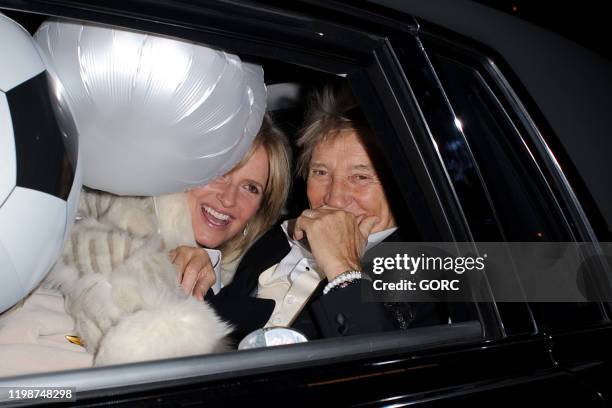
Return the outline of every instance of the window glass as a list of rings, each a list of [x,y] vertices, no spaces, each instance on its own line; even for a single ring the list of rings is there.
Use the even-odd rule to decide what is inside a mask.
[[[554,199],[532,153],[522,139],[516,124],[512,122],[486,81],[478,70],[457,60],[434,54],[430,58],[453,111],[457,140],[457,146],[463,144],[464,151],[469,152],[479,174],[499,229],[501,240],[511,242],[562,242],[575,240],[565,218]],[[599,303],[533,303],[529,305],[541,329],[562,328],[599,322],[604,318]],[[476,241],[491,240],[491,235],[481,234],[481,225],[493,221],[466,210],[466,217]],[[457,170],[451,160],[446,166],[454,181],[458,180],[471,189],[471,183],[466,183],[462,172]],[[470,208],[473,204],[458,192],[463,208]]]
[[[446,58],[433,56],[433,62],[455,114],[455,124],[464,135],[468,146],[479,169],[482,179],[495,211],[498,224],[506,241],[571,241],[572,237],[565,225],[563,217],[558,208],[546,194],[547,187],[535,163],[529,158],[530,153],[523,145],[515,127],[500,107],[480,74],[475,70],[465,65]],[[462,174],[450,168],[454,178],[462,178]]]

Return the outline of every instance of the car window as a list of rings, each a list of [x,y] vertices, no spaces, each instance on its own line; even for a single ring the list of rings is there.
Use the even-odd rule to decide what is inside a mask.
[[[463,167],[457,167],[449,154],[441,154],[454,182],[459,186],[458,195],[476,241],[537,242],[564,242],[577,240],[570,226],[577,220],[569,219],[561,209],[542,170],[538,165],[537,152],[533,151],[525,141],[524,129],[513,120],[491,88],[493,84],[484,69],[479,69],[476,62],[447,53],[433,46],[429,57],[452,110],[454,126],[454,138],[445,145],[446,150],[463,152],[465,158]],[[592,303],[530,303],[530,309],[541,329],[557,329],[595,324],[607,320],[600,304]],[[472,211],[474,194],[466,193],[465,189],[484,189],[481,199],[486,198],[490,211]],[[478,174],[478,180],[467,180],[462,170],[466,166],[473,166]],[[484,226],[494,224],[498,231],[492,232]]]
[[[407,132],[405,124],[395,118],[402,114],[401,107],[393,99],[393,90],[389,83],[383,81],[385,67],[373,64],[371,60],[354,57],[351,64],[346,63],[347,59],[339,55],[337,62],[332,56],[327,61],[318,55],[301,54],[292,48],[287,54],[266,54],[267,50],[251,48],[236,39],[228,51],[235,52],[247,61],[252,61],[263,65],[266,75],[265,79],[267,84],[283,83],[289,81],[298,83],[306,89],[318,82],[330,81],[330,77],[349,82],[379,143],[383,155],[382,162],[388,165],[383,171],[389,175],[383,182],[400,228],[406,232],[405,239],[413,241],[432,240],[443,241],[446,226],[439,216],[440,209],[429,179],[423,176],[426,172],[421,168],[418,149],[407,149],[398,136]],[[468,313],[463,309],[456,314],[462,317],[450,319],[452,324],[445,324],[419,331],[426,334],[422,338],[407,336],[405,331],[384,334],[379,345],[375,345],[376,335],[370,336],[367,345],[369,351],[385,352],[389,350],[397,351],[397,346],[408,340],[421,342],[424,348],[448,342],[469,341],[477,342],[483,338],[477,313]],[[285,128],[295,132],[295,116],[303,112],[291,112],[283,114],[279,109],[277,120],[282,121],[286,118]],[[34,32],[44,16],[30,17],[16,12],[15,16],[30,22],[29,29]],[[349,359],[363,351],[341,347]],[[233,368],[240,368],[240,356],[229,360]],[[358,57],[365,52],[358,47],[351,51],[349,47],[343,52],[354,52]],[[373,46],[365,36],[358,36],[365,46]],[[388,342],[389,335],[397,336],[398,342],[393,343]],[[214,43],[214,36],[210,36],[208,43]],[[291,361],[300,361],[299,355]],[[320,347],[330,347],[328,342]],[[455,324],[470,320],[467,324]],[[240,52],[247,49],[253,53]],[[315,342],[309,347],[318,347]],[[392,60],[386,59],[387,65]],[[295,134],[288,136],[295,138]]]
[[[499,107],[481,75],[475,69],[447,58],[434,55],[432,61],[449,99],[455,115],[454,123],[465,139],[465,151],[471,153],[468,163],[477,167],[484,187],[494,211],[494,219],[472,217],[472,223],[477,229],[477,223],[494,223],[498,225],[500,236],[505,241],[569,241],[572,237],[558,208],[546,193],[547,186],[540,176],[540,172],[523,145],[514,125]],[[463,181],[464,177],[460,169],[450,168],[454,179],[462,180],[465,185],[472,185],[469,181]],[[483,240],[494,238],[477,231],[474,239]],[[463,207],[469,207],[471,203],[465,203]]]
[[[407,41],[395,42],[394,46],[405,73],[406,78],[417,101],[429,135],[428,140],[423,140],[424,146],[429,145],[434,153],[430,158],[430,165],[435,169],[438,165],[446,176],[437,181],[441,189],[447,184],[451,192],[444,197],[451,208],[454,203],[458,208],[455,212],[455,218],[462,220],[454,225],[455,230],[465,231],[460,235],[456,234],[455,241],[498,242],[503,241],[503,236],[491,198],[482,179],[482,175],[463,133],[462,127],[455,117],[427,55],[423,50],[422,44],[418,38],[414,43]],[[530,311],[524,304],[516,303],[507,305],[495,304],[492,313],[486,320],[493,320],[492,326],[498,325],[504,334],[530,333],[536,330]],[[498,318],[502,322],[494,322]]]

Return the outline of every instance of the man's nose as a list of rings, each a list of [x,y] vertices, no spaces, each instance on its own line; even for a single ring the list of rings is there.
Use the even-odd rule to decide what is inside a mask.
[[[337,208],[344,208],[350,204],[351,198],[351,193],[350,188],[347,184],[347,180],[341,177],[334,177],[331,182],[328,186],[327,191],[325,197],[325,204]]]

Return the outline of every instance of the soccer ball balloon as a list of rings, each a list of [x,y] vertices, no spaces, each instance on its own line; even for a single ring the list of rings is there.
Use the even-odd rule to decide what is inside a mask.
[[[53,86],[33,40],[27,31],[6,16],[0,14],[0,72],[0,313],[10,307],[30,292],[44,277],[56,260],[74,219],[81,187],[80,170],[78,163],[78,138],[70,112],[64,102],[55,96],[60,94]]]

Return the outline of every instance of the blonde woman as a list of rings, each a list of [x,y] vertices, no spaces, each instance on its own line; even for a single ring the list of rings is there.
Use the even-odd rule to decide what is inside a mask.
[[[79,209],[81,220],[76,223],[60,260],[47,279],[46,284],[59,287],[66,299],[66,310],[75,320],[78,334],[89,352],[95,353],[95,365],[103,365],[207,353],[227,349],[225,338],[232,328],[220,319],[208,304],[199,300],[215,280],[209,260],[202,248],[217,248],[223,253],[222,262],[226,265],[239,258],[251,242],[272,226],[281,212],[289,187],[289,155],[286,140],[267,117],[247,156],[231,171],[205,186],[182,193],[156,197],[120,197],[97,191],[84,192]],[[200,266],[192,283],[180,277],[184,270]],[[224,279],[231,280],[231,271],[227,267]],[[172,259],[167,252],[177,246],[183,249],[171,252]],[[180,271],[178,279],[175,267]]]
[[[201,301],[215,283],[219,288],[228,285],[231,281],[238,263],[250,245],[275,224],[287,199],[291,181],[290,176],[289,148],[285,138],[266,114],[260,133],[255,140],[249,154],[230,172],[205,186],[191,190],[186,193],[191,219],[192,228],[198,245],[207,248],[217,248],[222,252],[221,273],[221,282],[217,282],[211,261],[207,252],[203,252],[198,247],[181,246],[171,252],[172,261],[181,273],[181,284],[186,294],[191,294]],[[263,184],[254,179],[254,175],[267,168],[267,182]]]

